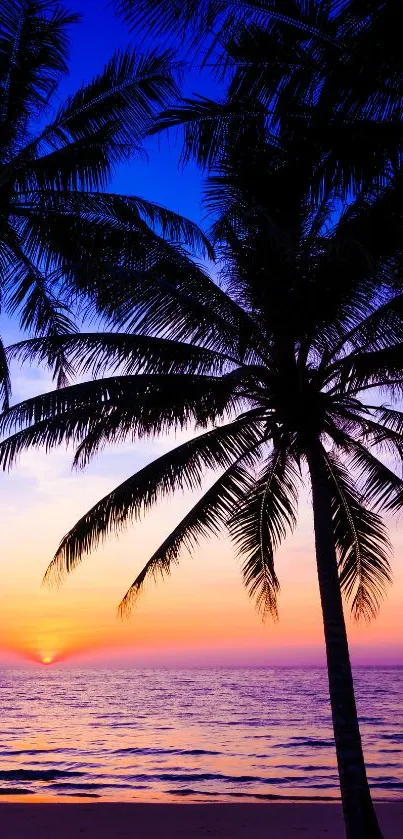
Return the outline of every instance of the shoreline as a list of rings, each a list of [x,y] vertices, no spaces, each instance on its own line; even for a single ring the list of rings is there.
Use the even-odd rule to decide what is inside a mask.
[[[341,805],[337,802],[282,802],[278,801],[249,803],[137,803],[94,801],[88,802],[66,801],[55,803],[40,801],[34,802],[22,798],[17,802],[0,800],[0,823],[2,827],[2,836],[13,839],[70,839],[77,836],[83,839],[159,839],[163,830],[164,839],[254,839],[296,839],[303,833],[312,839],[340,839],[344,838]],[[402,801],[375,803],[384,839],[399,839],[403,834],[403,798]]]
[[[145,806],[149,807],[196,806],[207,807],[222,806],[226,807],[238,806],[252,807],[262,805],[282,805],[286,807],[299,806],[303,807],[307,805],[317,806],[341,807],[341,798],[335,796],[289,795],[233,793],[205,793],[199,796],[193,791],[184,790],[182,794],[177,791],[173,794],[167,793],[162,797],[155,797],[149,798],[145,793],[141,796],[122,798],[105,797],[102,793],[90,791],[65,791],[37,793],[24,788],[13,792],[0,787],[0,809],[3,804],[16,805],[75,805],[86,804],[130,807]],[[403,806],[403,793],[401,797],[385,798],[371,796],[375,807]]]

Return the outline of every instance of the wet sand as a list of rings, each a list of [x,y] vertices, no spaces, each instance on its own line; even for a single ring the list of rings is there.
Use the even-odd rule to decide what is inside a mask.
[[[0,807],[0,839],[160,839],[162,835],[166,839],[304,839],[344,839],[341,807],[336,803],[194,804],[69,803],[11,803],[1,802]],[[385,839],[401,839],[403,835],[403,801],[377,804],[377,811]]]

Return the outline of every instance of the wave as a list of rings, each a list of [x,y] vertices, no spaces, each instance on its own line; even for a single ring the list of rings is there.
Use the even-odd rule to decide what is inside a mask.
[[[143,773],[130,776],[133,780],[163,781],[161,782],[211,781],[222,781],[232,783],[251,783],[255,782],[262,783],[278,783],[273,779],[264,779],[254,776],[249,775],[231,776],[219,773],[208,772],[204,773],[190,772],[181,773],[173,772],[166,772],[157,774],[147,774]]]
[[[113,723],[112,727],[113,729],[118,728],[139,728],[139,723],[136,721],[118,722]],[[89,722],[87,726],[95,728],[100,728],[109,727],[108,723],[102,722]]]
[[[13,749],[0,751],[0,756],[4,757],[28,755],[33,756],[40,754],[59,754],[63,753],[79,751],[78,749],[68,748],[64,748],[44,749],[38,748],[36,749],[23,749],[15,750]]]
[[[132,785],[123,783],[117,783],[113,780],[108,783],[96,782],[82,782],[76,783],[67,781],[49,784],[49,788],[54,789],[61,789],[65,788],[85,790],[114,788],[119,789],[130,789]]]
[[[373,787],[382,789],[386,789],[403,790],[403,782],[390,778],[392,779],[375,779],[372,784]]]
[[[274,744],[271,748],[282,749],[295,749],[295,747],[320,748],[334,748],[334,740],[326,739],[321,740],[312,738],[291,737],[289,742]]]
[[[0,770],[0,780],[18,781],[19,780],[27,781],[34,780],[39,780],[50,781],[58,778],[71,777],[77,777],[82,775],[83,773],[79,771],[75,771],[52,769],[47,770],[17,769],[11,770]]]
[[[265,793],[237,792],[232,791],[221,793],[218,791],[207,791],[190,788],[172,789],[167,790],[167,794],[185,797],[189,796],[210,797],[214,797],[249,798],[261,800],[296,801],[336,801],[340,798],[335,795],[330,796],[324,795],[286,795]]]
[[[306,779],[305,775],[299,775],[281,776],[281,780],[277,777],[270,777],[251,775],[229,775],[221,773],[207,772],[163,772],[158,774],[146,773],[141,773],[125,777],[135,781],[164,782],[172,782],[213,781],[231,784],[251,784],[253,783],[263,785],[295,784],[306,783]],[[332,788],[337,779],[336,776],[330,776],[327,783],[325,779],[319,783],[310,782],[309,786],[312,788]]]
[[[176,755],[199,756],[207,755],[214,756],[222,755],[222,752],[200,749],[185,749],[169,748],[165,749],[161,748],[143,747],[128,747],[119,749],[113,751],[113,754],[120,755],[128,754],[151,755]]]

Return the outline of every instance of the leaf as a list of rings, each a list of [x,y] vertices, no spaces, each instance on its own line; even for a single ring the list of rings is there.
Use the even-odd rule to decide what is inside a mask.
[[[349,460],[351,468],[359,474],[361,485],[361,492],[367,503],[372,505],[379,510],[384,512],[399,511],[403,506],[403,480],[376,457],[358,441],[354,441],[351,445],[351,452]]]
[[[100,74],[73,94],[58,108],[53,121],[23,147],[7,166],[6,172],[17,177],[17,183],[21,192],[46,189],[73,190],[95,190],[105,188],[114,166],[137,152],[156,112],[174,96],[176,90],[171,71],[171,54],[167,52],[159,54],[155,50],[141,56],[131,49],[116,52]]]
[[[228,468],[234,460],[244,457],[264,439],[259,422],[251,422],[248,416],[192,439],[156,459],[125,481],[91,508],[64,537],[46,574],[47,579],[67,573],[73,569],[86,553],[90,552],[111,532],[119,532],[132,520],[137,519],[142,512],[148,509],[160,499],[176,490],[189,490],[200,489],[205,470]]]
[[[181,553],[185,549],[191,554],[199,545],[201,539],[214,535],[218,535],[225,527],[227,521],[242,496],[249,489],[249,475],[241,464],[244,459],[249,464],[253,462],[253,456],[251,452],[248,457],[235,461],[192,508],[153,554],[130,587],[119,606],[120,616],[128,616],[131,611],[147,580],[151,577],[155,579],[159,576],[163,577],[170,574],[172,566],[178,563]]]
[[[7,356],[2,339],[0,337],[0,395],[2,399],[2,410],[8,410],[9,406],[9,401],[11,394],[11,385],[8,361]]]
[[[67,61],[69,41],[67,34],[69,27],[78,21],[78,16],[41,0],[2,0],[1,6],[0,59],[0,79],[1,101],[0,108],[1,150],[12,147],[20,142],[21,134],[25,132],[28,119],[40,119],[61,76],[67,72]]]
[[[238,400],[234,400],[232,383],[219,378],[199,376],[136,375],[132,376],[116,376],[73,385],[26,400],[11,408],[0,416],[0,433],[8,433],[14,429],[21,429],[0,443],[0,463],[4,469],[10,468],[21,453],[32,445],[45,445],[47,450],[63,442],[77,444],[80,440],[84,450],[87,434],[92,440],[95,431],[98,445],[127,438],[134,439],[185,428],[192,422],[203,428],[214,422],[228,418]]]
[[[352,611],[356,620],[362,618],[369,620],[377,615],[386,588],[391,581],[391,576],[389,559],[390,545],[386,529],[379,515],[364,506],[347,470],[333,455],[328,455],[329,486],[332,494],[332,508],[335,539],[339,562],[340,585],[345,596],[352,601]]]
[[[22,364],[35,361],[41,363],[46,362],[51,368],[62,351],[78,375],[90,375],[97,378],[111,372],[123,375],[146,374],[200,374],[219,375],[233,367],[236,362],[232,358],[205,348],[182,342],[145,335],[110,332],[90,332],[54,336],[25,340],[8,348],[7,355],[10,360],[17,360]]]
[[[247,135],[252,125],[259,142],[270,139],[275,146],[279,145],[279,138],[266,132],[264,112],[258,102],[232,100],[216,102],[205,97],[199,96],[193,99],[185,99],[180,106],[168,109],[155,121],[150,133],[153,134],[179,127],[183,128],[184,140],[181,161],[184,166],[192,159],[203,169],[208,170],[217,165],[224,158],[229,143],[236,144]]]
[[[245,490],[229,522],[230,535],[237,547],[238,553],[244,560],[242,567],[244,583],[251,597],[255,597],[257,608],[264,620],[269,614],[274,618],[278,618],[277,603],[277,596],[279,585],[274,566],[274,554],[289,530],[293,530],[296,524],[297,493],[295,468],[281,452],[275,449],[256,479],[249,475],[249,486]]]

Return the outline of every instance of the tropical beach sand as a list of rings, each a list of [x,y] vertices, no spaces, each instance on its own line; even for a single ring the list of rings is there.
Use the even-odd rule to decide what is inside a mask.
[[[304,836],[310,839],[344,839],[341,810],[338,804],[324,803],[196,804],[68,803],[4,803],[0,803],[0,839],[158,839],[163,835],[164,839],[296,839]],[[403,835],[403,801],[376,805],[385,839],[400,839]]]

